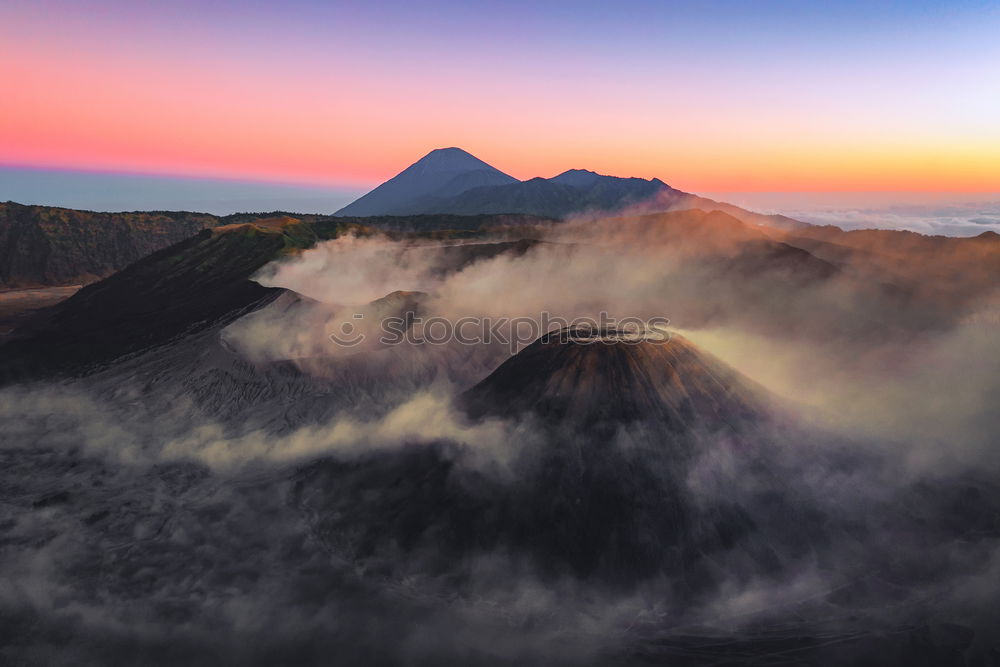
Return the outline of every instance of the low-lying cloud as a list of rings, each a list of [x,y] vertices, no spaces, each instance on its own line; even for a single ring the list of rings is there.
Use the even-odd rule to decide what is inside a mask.
[[[0,553],[6,584],[0,586],[2,612],[21,623],[17,655],[97,663],[127,654],[138,662],[174,661],[321,662],[335,654],[346,660],[428,665],[457,659],[484,664],[591,662],[688,650],[719,651],[718,636],[754,641],[763,628],[788,642],[819,631],[836,643],[912,630],[931,617],[985,631],[994,626],[1000,539],[991,521],[1000,500],[995,484],[999,349],[992,310],[956,313],[897,301],[750,232],[728,236],[725,219],[702,241],[678,241],[668,225],[622,220],[595,224],[567,223],[528,247],[472,256],[440,243],[404,244],[382,237],[340,238],[265,268],[258,280],[293,292],[228,327],[195,354],[177,346],[81,381],[7,388],[0,395],[0,456],[5,464],[0,531],[12,546]],[[448,548],[464,543],[450,516],[499,527],[531,476],[557,450],[557,484],[530,490],[567,518],[551,531],[578,529],[583,550],[597,525],[636,531],[629,516],[615,516],[616,490],[587,486],[581,450],[595,443],[531,421],[468,420],[455,399],[508,358],[507,348],[469,345],[337,348],[330,331],[410,308],[441,317],[596,316],[666,317],[689,338],[779,396],[783,417],[740,436],[705,434],[681,470],[644,470],[643,465],[677,465],[675,435],[628,459],[606,479],[637,491],[621,502],[658,502],[669,491],[699,510],[692,535],[737,523],[736,546],[705,554],[701,572],[665,573],[631,588],[580,575],[567,567],[540,567],[512,544],[489,550]],[[578,517],[573,508],[608,497],[608,516]],[[666,490],[638,485],[645,478],[679,484]],[[914,310],[936,318],[937,327],[922,328]],[[614,452],[625,445],[613,438],[599,444]],[[370,304],[397,290],[414,293]],[[415,450],[445,459],[409,458]]]

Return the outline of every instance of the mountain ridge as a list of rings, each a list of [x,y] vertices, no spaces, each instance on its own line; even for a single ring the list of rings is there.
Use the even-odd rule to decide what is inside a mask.
[[[560,219],[578,215],[618,213],[632,208],[642,208],[650,212],[689,208],[715,209],[722,210],[749,224],[786,229],[798,229],[809,225],[785,216],[757,214],[726,203],[717,202],[675,189],[658,178],[647,179],[604,175],[590,170],[576,168],[567,170],[551,178],[535,177],[521,181],[503,173],[462,149],[449,148],[433,150],[392,178],[336,212],[334,216],[416,215],[427,214],[472,215],[488,214],[529,215]],[[450,179],[442,179],[437,165],[446,164]]]
[[[0,203],[0,287],[24,287],[89,283],[107,276],[148,254],[178,242],[218,223],[219,217],[201,213],[153,211],[141,212],[104,213],[56,207],[25,205],[9,201]]]

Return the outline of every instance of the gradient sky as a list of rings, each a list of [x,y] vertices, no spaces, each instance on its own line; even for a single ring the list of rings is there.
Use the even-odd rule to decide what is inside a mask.
[[[550,176],[572,167],[625,176],[657,177],[687,191],[823,191],[862,190],[1000,192],[1000,2],[770,2],[588,2],[384,2],[284,1],[4,0],[0,5],[0,165],[275,181],[314,186],[361,189],[384,180],[434,147],[460,146],[516,177]]]

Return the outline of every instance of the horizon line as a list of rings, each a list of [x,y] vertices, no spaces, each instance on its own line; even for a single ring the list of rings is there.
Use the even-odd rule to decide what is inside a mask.
[[[218,182],[245,185],[274,185],[294,188],[352,190],[373,189],[386,181],[354,181],[350,179],[336,181],[280,176],[262,176],[198,172],[162,171],[144,169],[114,168],[98,166],[58,165],[0,161],[0,170],[38,172],[42,173],[57,172],[89,176],[104,176],[146,178],[183,181]],[[933,189],[913,187],[885,189],[875,188],[783,189],[745,189],[719,188],[697,189],[691,194],[831,194],[840,193],[863,194],[939,194],[1000,195],[1000,189],[966,188]],[[572,167],[550,177],[538,176],[516,180],[523,182],[537,178],[551,179],[567,171],[584,171],[617,178],[638,178],[642,177],[605,174],[581,167]],[[646,180],[658,179],[664,182],[670,182],[658,176]],[[389,178],[406,169],[408,165]]]

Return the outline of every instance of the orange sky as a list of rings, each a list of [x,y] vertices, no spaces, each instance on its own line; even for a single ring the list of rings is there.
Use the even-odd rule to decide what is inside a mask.
[[[814,46],[805,35],[794,53],[753,50],[755,36],[737,33],[737,42],[679,34],[685,47],[668,59],[657,34],[645,34],[633,45],[626,39],[571,43],[592,27],[571,25],[576,32],[547,34],[544,42],[518,24],[484,37],[459,33],[462,42],[438,44],[428,34],[358,10],[313,16],[313,5],[268,16],[223,9],[199,18],[197,30],[183,13],[128,12],[113,2],[89,3],[90,14],[77,13],[72,2],[13,3],[0,17],[0,55],[5,99],[0,120],[0,163],[361,186],[382,182],[433,148],[458,145],[516,177],[550,176],[572,167],[618,175],[656,177],[687,191],[895,190],[1000,191],[1000,60],[996,41],[968,46],[969,32],[1000,24],[976,25],[969,16],[950,17],[962,30],[940,33],[933,51],[901,31],[909,25]],[[323,18],[342,32],[324,41],[309,31]],[[458,28],[472,31],[490,18],[468,14]],[[639,30],[639,26],[611,23],[609,30]],[[800,32],[822,28],[803,19]],[[443,29],[431,20],[426,31]],[[719,50],[705,55],[705,43]]]

